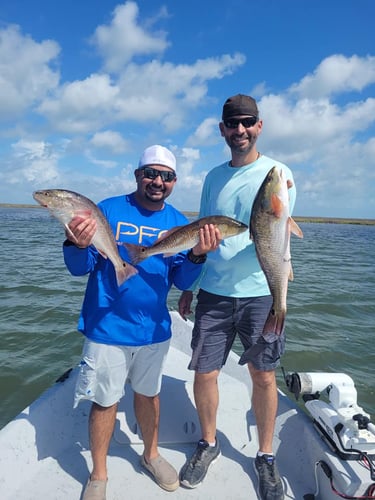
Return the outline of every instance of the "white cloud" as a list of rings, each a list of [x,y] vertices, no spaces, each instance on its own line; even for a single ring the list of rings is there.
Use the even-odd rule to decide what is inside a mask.
[[[112,160],[108,160],[96,158],[91,152],[92,151],[86,151],[86,156],[90,162],[91,164],[107,169],[112,169],[118,166],[117,162]]]
[[[175,131],[185,125],[187,116],[207,98],[207,80],[221,78],[243,64],[245,60],[239,53],[232,57],[227,55],[221,57],[198,61],[192,65],[164,63],[152,61],[143,65],[129,64],[117,80],[112,80],[108,74],[93,74],[84,80],[67,83],[55,92],[55,96],[45,99],[38,109],[41,114],[46,116],[56,130],[68,133],[88,133],[112,124],[131,120],[140,123],[153,121],[162,125],[167,131]]]
[[[199,207],[200,195],[204,179],[208,171],[202,169],[198,170],[197,165],[201,158],[200,151],[199,149],[186,147],[174,151],[177,159],[177,182],[173,192],[168,201],[181,210],[194,211],[198,211]]]
[[[38,111],[45,116],[52,122],[55,129],[72,133],[82,133],[92,131],[100,127],[108,121],[114,106],[118,92],[116,85],[113,85],[108,75],[93,74],[82,81],[77,81],[65,84],[55,93],[55,97],[47,98],[39,107]]]
[[[192,135],[187,139],[187,144],[193,146],[207,146],[217,144],[221,140],[220,136],[218,122],[219,124],[219,119],[215,118],[207,118],[200,124]]]
[[[325,59],[320,63],[312,74],[308,74],[298,83],[292,86],[290,91],[297,94],[303,98],[319,99],[339,93],[354,91],[359,92],[369,85],[375,83],[375,57],[372,56],[362,57],[355,55],[351,57],[346,57],[343,55],[334,55]]]
[[[0,30],[0,120],[8,119],[25,111],[46,96],[47,93],[57,87],[59,80],[59,72],[51,67],[55,62],[60,50],[58,44],[50,39],[37,43],[31,37],[22,34],[18,26],[12,25]]]
[[[7,174],[7,180],[12,184],[22,183],[25,181],[29,182],[32,186],[39,186],[43,184],[48,184],[59,180],[59,174],[57,164],[60,155],[55,151],[52,145],[42,141],[34,141],[20,140],[12,145],[13,153],[13,157],[9,164],[9,168]]]
[[[115,154],[120,154],[126,152],[129,147],[127,143],[120,133],[115,131],[107,130],[102,132],[98,132],[94,134],[89,143],[96,148],[101,149],[106,149]]]
[[[342,107],[326,98],[292,100],[290,94],[265,96],[260,102],[261,113],[264,120],[264,127],[260,141],[265,149],[275,155],[282,156],[283,161],[306,161],[318,155],[322,156],[327,148],[334,142],[337,147],[354,141],[358,134],[367,130],[375,122],[375,98],[369,98],[363,101],[351,102]]]
[[[141,55],[159,54],[163,53],[168,46],[166,39],[166,33],[160,32],[153,34],[148,32],[138,24],[138,17],[139,9],[135,2],[130,1],[118,6],[113,10],[113,17],[110,25],[102,25],[97,28],[92,38],[92,42],[96,45],[98,51],[104,59],[104,70],[111,72],[118,72],[124,69],[125,65],[136,56]],[[158,17],[164,12],[160,11]]]
[[[121,75],[118,82],[121,96],[117,103],[118,116],[122,119],[130,118],[140,122],[152,119],[157,120],[169,131],[175,131],[185,125],[187,117],[205,100],[207,100],[208,84],[210,80],[220,79],[233,72],[245,62],[245,57],[239,53],[232,56],[225,55],[215,58],[209,58],[197,61],[191,65],[166,63],[154,60],[143,65],[129,64]]]

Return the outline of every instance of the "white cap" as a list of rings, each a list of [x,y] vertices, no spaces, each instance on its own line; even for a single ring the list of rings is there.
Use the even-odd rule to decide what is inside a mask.
[[[168,167],[176,171],[176,159],[173,153],[168,149],[162,146],[158,145],[154,145],[145,149],[139,161],[138,168],[141,168],[148,165],[160,165]]]

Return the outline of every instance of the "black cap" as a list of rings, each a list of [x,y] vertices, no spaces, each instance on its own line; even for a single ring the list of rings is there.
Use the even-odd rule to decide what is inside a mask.
[[[228,98],[225,103],[223,107],[222,116],[222,120],[225,120],[234,116],[242,115],[246,115],[258,117],[258,110],[256,102],[251,96],[240,94],[236,95]]]

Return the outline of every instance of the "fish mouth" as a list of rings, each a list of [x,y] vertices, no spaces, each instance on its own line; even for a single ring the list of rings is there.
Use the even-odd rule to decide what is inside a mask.
[[[49,208],[48,207],[46,203],[41,201],[37,196],[33,196],[33,197],[37,203],[41,206],[45,208]]]

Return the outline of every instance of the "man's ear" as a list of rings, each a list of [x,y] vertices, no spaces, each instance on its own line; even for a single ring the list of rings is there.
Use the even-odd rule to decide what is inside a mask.
[[[220,122],[219,125],[219,129],[222,137],[224,137],[224,126],[223,122]]]

